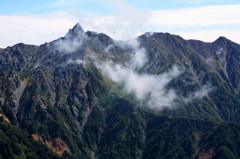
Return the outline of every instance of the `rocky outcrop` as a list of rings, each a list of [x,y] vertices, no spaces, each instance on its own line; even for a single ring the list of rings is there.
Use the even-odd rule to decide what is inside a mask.
[[[4,120],[9,123],[10,123],[9,119],[2,114],[0,112],[0,117],[4,118],[2,119]]]
[[[61,138],[57,138],[49,141],[43,141],[42,137],[40,136],[42,135],[36,134],[32,134],[33,139],[37,141],[39,141],[46,145],[47,147],[51,149],[57,154],[60,156],[62,156],[62,155],[66,150],[66,152],[70,152],[70,151],[67,145]]]

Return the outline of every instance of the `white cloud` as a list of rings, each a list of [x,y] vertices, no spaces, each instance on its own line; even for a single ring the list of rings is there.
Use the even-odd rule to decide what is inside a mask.
[[[240,5],[223,5],[221,6],[211,6],[207,7],[191,8],[182,9],[170,10],[152,11],[151,13],[151,17],[148,25],[165,25],[171,27],[176,27],[197,26],[201,26],[222,25],[240,25],[240,21],[238,20],[240,17]]]
[[[69,59],[67,62],[67,64],[80,64],[78,65],[82,64],[86,64],[84,63],[86,62],[80,59],[72,60],[74,59]]]
[[[137,69],[141,67],[146,63],[147,59],[147,57],[145,53],[145,49],[143,48],[139,49],[138,48],[132,56],[131,59],[133,59],[135,60],[131,60],[130,63],[130,64],[133,69]]]
[[[177,103],[174,103],[177,98],[178,100],[178,96],[173,89],[167,90],[166,87],[172,79],[180,75],[181,71],[178,67],[174,67],[168,72],[158,75],[144,74],[140,74],[132,68],[125,67],[121,65],[114,65],[110,63],[105,63],[103,69],[106,74],[115,82],[119,84],[123,84],[124,88],[127,93],[134,93],[134,94],[138,100],[143,101],[147,101],[147,106],[150,108],[160,110],[165,107],[171,107],[175,105]]]
[[[1,38],[0,43],[0,47],[5,47],[13,45],[21,42],[29,44],[38,44],[36,45],[42,44],[46,42],[54,40],[60,37],[65,35],[69,28],[72,28],[73,26],[77,21],[72,18],[73,19],[57,18],[46,18],[45,16],[41,17],[19,16],[8,16],[0,15],[0,36]]]
[[[174,29],[175,31],[171,33],[182,35],[186,38],[197,39],[205,41],[213,41],[220,36],[225,36],[234,41],[240,43],[240,39],[238,38],[240,34],[240,28],[235,26],[240,26],[240,5],[226,5],[205,7],[191,8],[170,10],[148,11],[140,11],[134,8],[128,4],[120,0],[112,0],[113,6],[111,7],[117,6],[118,10],[122,10],[122,12],[114,12],[113,10],[113,15],[109,16],[89,15],[91,16],[78,16],[79,21],[84,27],[98,32],[102,32],[106,33],[112,37],[119,40],[125,40],[130,39],[141,34],[146,31],[169,32],[166,28]],[[181,32],[175,30],[194,30],[196,31],[189,31]],[[213,29],[204,29],[204,27],[209,27]],[[77,14],[75,10],[75,16],[83,14]],[[105,2],[109,2],[109,0],[104,0]],[[165,28],[164,30],[159,29],[161,28]],[[229,28],[235,28],[233,29],[227,29]]]
[[[240,5],[228,5],[205,7],[168,10],[150,11],[142,11],[135,8],[123,1],[119,0],[111,1],[113,3],[109,3],[109,0],[103,0],[105,3],[110,4],[109,8],[117,8],[116,11],[112,11],[112,15],[105,16],[78,10],[59,11],[50,15],[40,15],[36,17],[22,16],[8,16],[0,15],[0,36],[2,40],[0,42],[0,47],[4,47],[21,42],[32,44],[39,44],[53,40],[65,35],[68,30],[73,27],[76,22],[79,22],[85,30],[92,30],[98,32],[102,32],[107,34],[113,38],[119,40],[123,40],[130,39],[147,31],[168,32],[178,34],[188,39],[197,39],[205,41],[213,41],[220,36],[224,36],[236,42],[240,43],[240,38],[238,38],[240,34]],[[59,3],[63,3],[62,1],[58,1]],[[175,30],[173,32],[168,30]]]
[[[208,94],[214,90],[213,86],[209,83],[208,83],[204,85],[199,89],[194,92],[190,93],[191,94],[187,97],[182,99],[184,100],[183,101],[187,103],[191,102],[195,99],[200,99],[206,96],[208,96]]]
[[[235,42],[240,43],[240,30],[236,30],[222,29],[216,30],[217,29],[213,30],[201,30],[197,31],[183,32],[175,32],[173,33],[181,36],[186,39],[195,39],[202,40],[207,42],[211,42],[215,40],[220,36],[224,36],[231,40]]]
[[[185,72],[185,69],[175,65],[172,68],[165,72],[160,74],[149,74],[144,72],[140,73],[141,72],[137,71],[144,67],[145,64],[148,60],[146,54],[145,49],[140,46],[136,39],[127,44],[133,48],[132,55],[129,60],[130,63],[127,62],[123,64],[117,64],[111,61],[104,62],[99,61],[95,56],[95,63],[98,68],[102,70],[104,74],[108,76],[111,80],[117,83],[118,85],[123,86],[125,93],[132,93],[140,103],[145,103],[140,106],[145,106],[148,108],[155,110],[161,110],[164,108],[172,108],[178,105],[177,101],[182,101],[186,103],[186,104],[191,102],[195,99],[200,99],[208,95],[209,92],[213,90],[210,84],[205,85],[201,88],[193,92],[190,92],[190,95],[186,97],[182,97],[181,95],[177,94],[173,88],[167,89],[168,84],[175,78],[176,78],[180,75]],[[121,44],[120,47],[125,47],[128,45]]]
[[[175,100],[179,98],[174,89],[166,89],[167,86],[172,79],[178,77],[182,72],[181,67],[174,66],[167,72],[157,75],[145,73],[139,73],[138,70],[144,67],[145,64],[148,60],[146,54],[145,49],[140,46],[137,40],[132,40],[124,46],[124,44],[119,44],[123,47],[128,46],[132,47],[133,51],[129,61],[124,64],[117,64],[111,61],[98,64],[96,63],[97,67],[101,69],[108,77],[119,85],[123,85],[124,89],[127,93],[132,93],[135,95],[136,99],[142,102],[147,102],[147,107],[156,110],[161,110],[165,107],[170,108],[176,104]]]

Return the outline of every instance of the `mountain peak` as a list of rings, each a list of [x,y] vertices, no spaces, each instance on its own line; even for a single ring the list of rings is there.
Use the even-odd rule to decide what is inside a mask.
[[[218,43],[223,43],[227,41],[229,41],[229,39],[225,38],[227,37],[221,36],[213,42]]]
[[[80,24],[78,23],[76,23],[74,27],[71,29],[74,31],[79,31],[84,32],[84,31]]]
[[[71,29],[70,29],[66,35],[66,37],[70,37],[69,36],[73,37],[81,35],[85,32],[84,31],[80,24],[78,23]]]

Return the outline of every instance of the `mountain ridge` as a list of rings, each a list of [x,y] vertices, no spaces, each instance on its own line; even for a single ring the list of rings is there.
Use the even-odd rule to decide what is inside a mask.
[[[211,43],[206,43],[194,40],[185,40],[179,36],[163,33],[144,34],[135,39],[127,41],[117,41],[103,33],[85,32],[80,25],[76,24],[65,36],[53,41],[39,46],[19,44],[0,50],[0,113],[7,117],[13,125],[22,129],[30,135],[38,136],[36,139],[44,143],[55,141],[60,141],[66,145],[69,151],[62,152],[62,158],[149,158],[202,158],[206,156],[210,158],[216,158],[220,155],[227,157],[232,156],[239,159],[240,155],[236,148],[240,144],[239,138],[235,141],[233,136],[240,136],[240,100],[239,96],[240,78],[238,68],[240,68],[240,45],[222,37]]]

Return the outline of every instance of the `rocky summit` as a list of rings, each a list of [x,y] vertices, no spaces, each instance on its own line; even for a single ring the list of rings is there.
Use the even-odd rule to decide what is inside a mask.
[[[240,49],[240,45],[224,37],[220,37],[211,44],[196,40],[185,40],[179,36],[166,33],[146,33],[134,39],[126,41],[117,41],[107,35],[90,31],[84,31],[80,25],[76,24],[65,36],[53,41],[39,46],[22,44],[22,43],[0,50],[0,158],[29,158],[104,159],[223,159],[228,159],[240,158]]]

